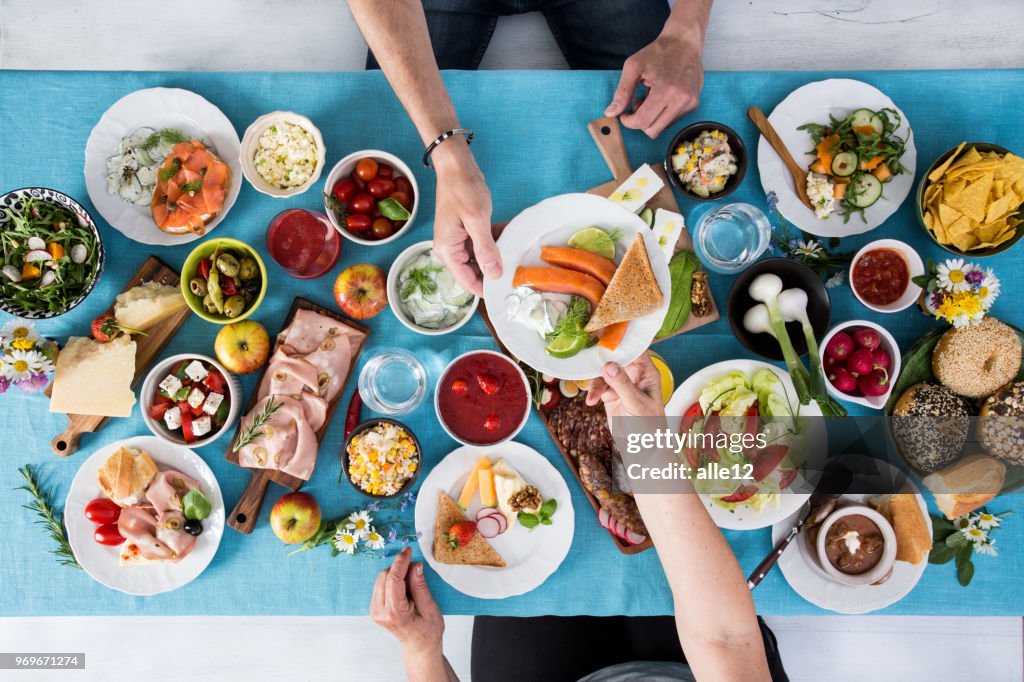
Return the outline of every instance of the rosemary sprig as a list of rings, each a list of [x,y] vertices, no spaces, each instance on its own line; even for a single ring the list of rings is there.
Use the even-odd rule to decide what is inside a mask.
[[[33,498],[32,503],[21,505],[38,516],[36,523],[44,526],[47,533],[58,546],[50,551],[56,556],[59,564],[80,569],[82,568],[75,557],[71,548],[63,521],[63,515],[53,507],[49,494],[42,486],[28,464],[18,470],[26,484],[16,489],[27,491]]]
[[[233,445],[233,450],[238,451],[247,445],[262,437],[263,437],[263,428],[277,410],[281,407],[280,403],[276,401],[271,397],[266,401],[262,410],[254,416],[251,423],[248,427],[241,430]]]
[[[140,148],[148,151],[153,149],[162,143],[171,144],[176,144],[189,141],[189,138],[179,131],[174,129],[164,128],[150,135],[141,143]]]

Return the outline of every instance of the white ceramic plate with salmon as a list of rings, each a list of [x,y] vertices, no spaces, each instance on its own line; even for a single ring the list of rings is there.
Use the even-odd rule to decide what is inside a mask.
[[[238,196],[243,180],[239,157],[240,141],[234,126],[218,107],[199,95],[188,90],[173,88],[150,88],[130,93],[113,104],[102,116],[93,129],[86,144],[84,172],[88,194],[93,204],[107,222],[130,239],[146,244],[173,245],[187,243],[208,235],[226,216]],[[140,128],[175,129],[190,138],[201,140],[230,170],[230,180],[221,210],[206,224],[204,233],[175,234],[161,230],[154,221],[149,203],[134,205],[107,191],[107,159],[117,154],[122,139]]]
[[[599,376],[605,363],[627,364],[647,350],[661,326],[668,309],[671,292],[671,279],[666,258],[653,232],[640,217],[605,198],[588,194],[564,194],[547,199],[524,210],[509,222],[497,242],[503,265],[503,274],[498,279],[484,279],[484,298],[490,319],[500,340],[513,356],[540,372],[563,379],[584,380]],[[662,303],[655,311],[631,321],[623,339],[614,351],[595,345],[567,358],[556,358],[545,352],[546,343],[537,332],[508,317],[506,299],[513,290],[513,279],[517,266],[546,266],[540,256],[542,246],[565,246],[575,232],[593,225],[607,231],[619,231],[614,262],[620,262],[638,233],[643,235],[651,267],[662,294]]]
[[[65,520],[69,540],[75,557],[88,575],[105,586],[134,596],[149,596],[177,589],[192,581],[202,573],[213,559],[222,538],[225,520],[225,509],[219,485],[210,467],[190,449],[150,436],[137,436],[109,444],[93,453],[80,467],[71,485],[64,508]],[[92,536],[98,526],[85,517],[85,507],[92,500],[105,497],[97,481],[97,474],[110,456],[121,447],[140,449],[148,453],[160,471],[173,469],[197,481],[212,507],[210,515],[202,521],[203,529],[190,552],[178,562],[165,561],[133,566],[121,566],[119,559],[123,547],[98,544]]]
[[[422,534],[419,540],[421,553],[433,570],[446,582],[458,591],[477,598],[498,599],[524,594],[540,586],[561,564],[567,555],[573,539],[575,524],[573,507],[569,490],[563,478],[548,459],[532,448],[513,440],[489,447],[463,446],[451,452],[430,471],[419,490],[415,510],[415,526]],[[504,458],[528,484],[536,487],[545,500],[556,499],[557,508],[551,519],[551,525],[539,525],[531,531],[518,523],[510,523],[505,532],[487,540],[507,564],[505,568],[444,564],[435,560],[433,554],[434,532],[437,518],[439,494],[442,490],[457,500],[469,473],[482,455],[488,457],[492,463]],[[468,520],[475,520],[480,509],[480,497],[478,492],[465,513]]]

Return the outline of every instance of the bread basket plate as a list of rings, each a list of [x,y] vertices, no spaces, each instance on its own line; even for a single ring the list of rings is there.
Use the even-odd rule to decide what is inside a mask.
[[[451,452],[433,469],[423,482],[418,493],[415,511],[415,526],[422,534],[419,540],[420,549],[426,561],[439,576],[455,589],[470,596],[486,599],[499,599],[523,594],[537,588],[561,565],[571,546],[575,529],[574,511],[569,490],[562,476],[546,458],[534,449],[513,440],[490,447],[463,446]],[[556,499],[557,507],[550,526],[539,526],[531,531],[518,523],[510,524],[506,532],[487,540],[508,565],[504,568],[445,564],[434,560],[433,549],[439,494],[443,491],[457,501],[468,474],[481,456],[487,456],[493,463],[503,458],[516,469],[527,483],[536,487],[545,499]],[[479,493],[465,514],[469,520],[475,520],[480,504]]]
[[[819,564],[815,552],[808,546],[806,530],[802,530],[779,559],[778,564],[787,582],[801,597],[820,608],[843,614],[863,614],[887,607],[901,600],[915,587],[928,565],[927,558],[916,564],[896,560],[890,579],[880,584],[856,586],[844,585],[828,577]],[[807,510],[805,504],[787,518],[772,525],[772,542],[775,546],[788,534]],[[925,500],[914,483],[907,478],[907,486],[912,489],[927,525],[929,537],[932,533],[932,525]],[[872,494],[845,494],[840,497],[838,505],[867,504]],[[890,468],[892,477],[902,477],[903,473],[884,460],[874,460],[875,465]]]
[[[88,575],[104,586],[135,596],[148,596],[174,590],[192,581],[206,569],[216,553],[222,537],[225,520],[225,509],[219,485],[211,469],[195,452],[181,445],[173,444],[152,436],[138,436],[107,444],[82,463],[70,487],[64,509],[68,537],[75,557]],[[212,506],[211,514],[202,521],[203,533],[198,536],[192,551],[179,562],[161,562],[136,566],[120,566],[119,559],[122,546],[111,547],[98,544],[92,537],[97,525],[87,519],[84,514],[86,505],[94,499],[105,497],[97,481],[97,474],[110,456],[121,447],[140,449],[148,453],[160,471],[174,469],[198,481]]]

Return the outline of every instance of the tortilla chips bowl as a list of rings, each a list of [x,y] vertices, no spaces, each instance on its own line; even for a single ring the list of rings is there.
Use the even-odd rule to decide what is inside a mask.
[[[940,155],[920,180],[916,194],[916,209],[919,222],[931,239],[944,249],[957,255],[972,258],[992,256],[1009,249],[1024,236],[1024,160],[1001,146],[982,142],[966,142]]]

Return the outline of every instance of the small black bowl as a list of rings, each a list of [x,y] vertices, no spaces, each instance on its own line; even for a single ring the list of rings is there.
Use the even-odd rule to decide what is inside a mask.
[[[780,277],[784,288],[802,288],[808,295],[808,316],[818,342],[823,338],[829,327],[831,305],[828,293],[819,275],[802,263],[788,258],[771,258],[756,263],[741,273],[734,282],[727,302],[727,316],[732,332],[745,348],[763,357],[773,360],[783,360],[782,351],[776,339],[767,333],[750,333],[743,325],[743,319],[747,311],[759,303],[750,297],[748,289],[753,279],[762,274],[771,273]],[[786,326],[792,345],[799,355],[805,355],[808,350],[800,322],[789,322]]]
[[[702,121],[690,125],[684,128],[673,137],[668,149],[663,165],[664,169],[673,185],[687,197],[697,201],[716,201],[733,193],[743,181],[748,165],[748,157],[746,148],[740,136],[732,129],[722,124],[709,121]],[[672,166],[671,158],[681,142],[694,140],[704,130],[717,130],[726,134],[733,154],[737,161],[737,172],[729,178],[721,191],[706,197],[702,197],[693,193],[685,187]]]
[[[423,450],[418,439],[412,430],[404,424],[396,420],[388,418],[374,418],[361,423],[354,428],[346,439],[341,454],[341,463],[344,476],[351,486],[358,492],[366,496],[377,499],[391,499],[399,497],[409,491],[417,482],[423,467]],[[348,447],[353,438],[375,426],[383,423],[392,424],[404,430],[411,438],[419,455],[419,461],[416,469],[408,481],[395,493],[391,495],[379,495],[366,492],[353,481],[349,474],[349,462]]]

